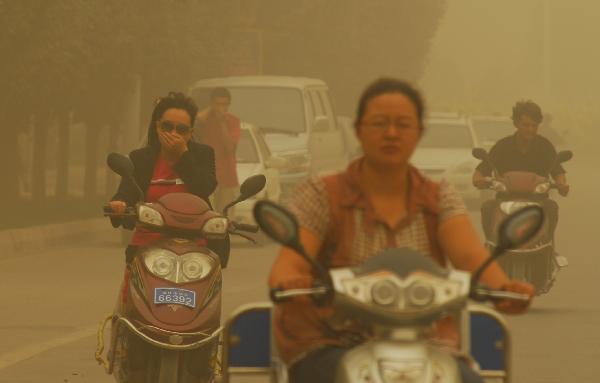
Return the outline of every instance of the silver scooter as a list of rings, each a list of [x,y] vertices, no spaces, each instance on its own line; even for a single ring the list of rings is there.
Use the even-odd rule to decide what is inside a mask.
[[[294,250],[311,264],[322,285],[313,288],[289,290],[273,290],[270,297],[276,303],[292,297],[306,295],[313,297],[318,301],[332,300],[336,314],[343,319],[359,320],[370,325],[373,330],[373,338],[349,350],[338,365],[335,382],[340,383],[360,382],[385,383],[399,382],[440,383],[459,383],[461,379],[456,355],[451,349],[432,339],[432,325],[449,314],[461,315],[470,299],[480,301],[502,299],[529,300],[526,295],[488,289],[478,284],[483,271],[506,250],[524,244],[538,232],[543,222],[543,210],[536,206],[527,207],[509,216],[499,229],[499,244],[490,258],[472,275],[463,271],[444,269],[429,258],[409,249],[389,249],[379,253],[360,266],[332,269],[326,272],[320,264],[307,255],[299,240],[298,224],[294,216],[274,203],[267,201],[258,201],[254,211],[256,220],[263,231],[277,242]]]

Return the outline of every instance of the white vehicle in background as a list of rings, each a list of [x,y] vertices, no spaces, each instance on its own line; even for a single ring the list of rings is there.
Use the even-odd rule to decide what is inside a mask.
[[[480,146],[484,149],[489,152],[492,146],[501,139],[510,135],[514,134],[516,129],[511,118],[507,116],[497,115],[489,114],[491,115],[470,115],[470,123],[475,133]],[[544,120],[538,130],[538,133],[552,142],[558,152],[567,149],[567,145],[563,137],[555,130],[550,126],[546,125]]]
[[[472,185],[472,175],[478,162],[472,155],[472,149],[478,146],[478,142],[467,117],[451,114],[431,114],[425,121],[425,132],[412,157],[412,163],[425,175],[431,179],[437,181],[445,179],[451,183],[460,192],[468,206],[473,208],[481,206],[482,193]]]
[[[252,211],[257,200],[262,199],[267,199],[275,202],[279,202],[281,195],[280,175],[279,168],[285,167],[287,160],[272,154],[264,139],[263,135],[258,128],[251,124],[242,121],[241,128],[241,133],[236,152],[238,180],[244,180],[254,175],[259,174],[265,175],[267,181],[264,189],[257,195],[236,205],[230,218],[240,223],[255,224]]]
[[[489,152],[496,142],[505,137],[515,133],[515,128],[511,119],[507,116],[493,115],[470,115],[470,123],[477,137],[480,147]]]
[[[217,87],[223,87],[229,90],[232,96],[230,112],[242,120],[253,124],[265,134],[265,140],[272,152],[286,159],[286,164],[281,169],[282,195],[286,195],[299,183],[311,176],[346,168],[348,154],[343,132],[338,123],[327,85],[322,80],[296,77],[270,76],[241,76],[201,80],[192,85],[189,92],[201,109],[207,106],[211,91]]]

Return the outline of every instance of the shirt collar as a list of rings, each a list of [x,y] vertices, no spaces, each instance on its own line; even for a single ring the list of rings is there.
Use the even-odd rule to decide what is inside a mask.
[[[343,180],[341,194],[339,197],[341,206],[347,208],[357,208],[363,210],[365,214],[364,219],[367,227],[373,227],[376,221],[384,222],[376,216],[374,209],[367,197],[361,179],[361,174],[364,164],[364,156],[350,163],[347,169],[343,174]],[[400,223],[401,227],[405,221],[410,222],[421,211],[437,212],[437,195],[431,194],[431,181],[427,180],[414,166],[409,165],[408,177],[407,212],[407,218]]]

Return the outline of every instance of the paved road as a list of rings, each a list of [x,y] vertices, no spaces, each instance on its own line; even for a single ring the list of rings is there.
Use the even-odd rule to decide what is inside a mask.
[[[117,234],[90,239],[89,245],[62,249],[0,261],[0,340],[0,383],[71,382],[99,383],[112,381],[94,361],[95,331],[99,320],[112,309],[123,267],[122,257]],[[558,238],[559,250],[569,258],[571,266],[559,275],[559,280],[549,295],[539,298],[528,315],[509,319],[514,339],[515,383],[597,382],[600,371],[597,362],[600,358],[600,303],[596,289],[600,258],[593,241],[596,234],[595,215],[600,212],[599,202],[593,199],[596,185],[591,177],[585,177],[590,167],[574,167],[569,176],[574,188],[570,199],[561,200],[561,217]],[[274,245],[261,248],[244,247],[236,249],[224,278],[225,300],[223,309],[226,314],[242,303],[266,299],[265,279],[276,250]]]

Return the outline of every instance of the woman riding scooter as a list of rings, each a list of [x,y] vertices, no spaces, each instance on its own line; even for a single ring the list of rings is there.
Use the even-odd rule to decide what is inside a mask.
[[[396,247],[407,247],[428,255],[444,267],[450,263],[456,268],[474,272],[487,258],[488,253],[479,240],[460,197],[447,182],[436,183],[422,176],[408,161],[425,131],[423,124],[424,103],[418,91],[405,82],[393,79],[381,79],[371,84],[362,94],[355,122],[356,134],[363,148],[364,156],[351,163],[345,172],[311,180],[299,187],[292,198],[290,207],[300,223],[300,239],[308,255],[315,258],[325,269],[357,265],[385,248]],[[332,383],[334,378],[335,367],[350,348],[365,339],[365,331],[359,328],[334,325],[329,321],[332,311],[328,304],[318,307],[310,299],[297,297],[276,306],[274,324],[276,341],[281,358],[287,363],[291,382]],[[273,266],[269,283],[272,289],[290,289],[311,287],[315,281],[310,265],[288,248],[283,248]],[[488,287],[533,295],[533,288],[528,284],[509,280],[499,267],[494,264],[483,274],[482,280]],[[438,336],[453,344],[457,345],[457,331],[450,317],[437,324]],[[509,313],[521,313],[527,308],[527,302],[499,301],[496,308]],[[463,362],[460,367],[464,382],[477,382],[481,379]]]
[[[215,170],[214,150],[209,146],[192,141],[193,128],[198,109],[194,101],[182,93],[171,92],[165,97],[161,97],[156,101],[149,125],[147,146],[133,151],[129,155],[134,167],[133,177],[142,190],[145,202],[154,202],[166,194],[176,192],[187,192],[202,198],[210,205],[209,197],[214,191],[217,184]],[[134,206],[141,197],[139,192],[131,182],[123,180],[109,205],[115,214],[123,214],[127,206]],[[138,247],[147,245],[160,235],[141,227],[136,227],[131,243],[126,250],[127,261],[129,262]],[[216,241],[208,244],[221,258],[222,267],[226,267],[229,254],[229,239]],[[112,218],[113,226],[117,227],[121,224],[131,230],[136,222],[132,218],[128,221],[120,218]]]

